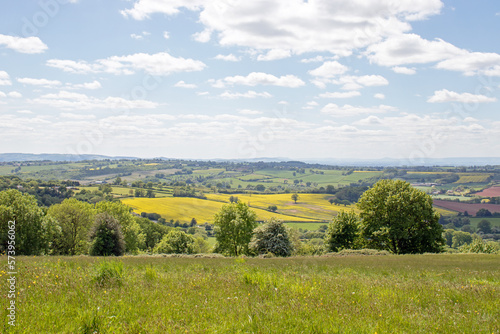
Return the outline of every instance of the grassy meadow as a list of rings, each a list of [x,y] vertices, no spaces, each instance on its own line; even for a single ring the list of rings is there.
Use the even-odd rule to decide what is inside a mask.
[[[500,333],[500,276],[500,255],[441,254],[435,255],[302,257],[281,259],[243,258],[126,257],[120,258],[66,257],[17,257],[17,327],[8,326],[4,306],[1,327],[1,333],[466,333]],[[5,265],[0,273],[5,280],[7,270]]]

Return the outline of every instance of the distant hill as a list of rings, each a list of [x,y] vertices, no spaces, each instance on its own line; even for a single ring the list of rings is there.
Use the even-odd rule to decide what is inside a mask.
[[[117,157],[101,155],[84,154],[80,155],[68,154],[38,154],[16,153],[0,153],[0,162],[11,162],[16,161],[20,162],[29,161],[71,161],[96,160],[100,160],[109,159],[113,160],[128,159],[132,160],[138,158],[134,157]]]
[[[500,157],[496,158],[495,157],[471,158],[457,157],[455,158],[428,158],[417,161],[412,161],[404,159],[383,158],[381,159],[340,159],[330,158],[308,159],[293,159],[296,162],[341,166],[379,167],[400,166],[473,166],[500,165]],[[12,162],[16,161],[20,162],[31,161],[68,161],[73,162],[87,160],[105,160],[103,159],[118,160],[123,159],[132,160],[141,159],[137,157],[119,156],[113,156],[86,154],[79,155],[69,154],[40,154],[18,153],[0,153],[0,162]],[[211,161],[226,162],[291,162],[292,159],[283,157],[261,157],[263,158],[241,159],[187,159],[193,161],[197,160],[202,161],[213,160]],[[174,158],[158,157],[153,159],[168,160],[179,160]]]

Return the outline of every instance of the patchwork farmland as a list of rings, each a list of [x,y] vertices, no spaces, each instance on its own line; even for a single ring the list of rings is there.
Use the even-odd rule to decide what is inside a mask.
[[[469,215],[476,215],[477,211],[483,208],[488,210],[492,213],[496,212],[500,213],[500,204],[486,204],[480,203],[474,204],[459,202],[439,200],[434,200],[434,205],[444,209],[463,213],[467,211]]]

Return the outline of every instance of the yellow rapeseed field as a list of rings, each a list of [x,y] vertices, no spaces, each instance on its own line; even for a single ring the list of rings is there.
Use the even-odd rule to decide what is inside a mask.
[[[212,222],[215,214],[218,212],[224,203],[220,201],[210,199],[204,200],[196,198],[180,197],[166,197],[162,198],[129,198],[121,200],[123,203],[130,206],[137,213],[146,212],[150,213],[154,212],[159,214],[164,218],[168,220],[173,219],[178,220],[182,223],[189,222],[193,218],[197,219],[197,223]],[[252,203],[250,203],[253,209],[257,214],[259,220],[267,220],[273,217],[287,221],[316,221],[321,220],[311,215],[304,217],[291,216],[286,214],[276,213],[254,207]],[[229,196],[220,199],[229,201]]]

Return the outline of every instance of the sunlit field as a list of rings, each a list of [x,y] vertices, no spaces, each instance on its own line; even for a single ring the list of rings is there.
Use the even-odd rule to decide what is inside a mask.
[[[451,255],[359,256],[312,257],[279,259],[130,257],[116,258],[69,257],[18,257],[17,308],[17,325],[13,328],[6,324],[6,298],[3,299],[2,333],[500,333],[500,310],[498,302],[500,294],[500,255]],[[5,279],[7,269],[3,267],[0,278]]]

